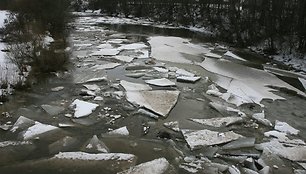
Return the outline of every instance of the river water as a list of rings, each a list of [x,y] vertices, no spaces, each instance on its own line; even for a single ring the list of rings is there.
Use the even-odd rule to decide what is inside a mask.
[[[18,172],[29,173],[49,172],[54,173],[84,173],[84,170],[93,173],[115,173],[127,168],[131,165],[118,169],[115,162],[110,162],[111,169],[104,164],[99,166],[75,161],[78,168],[64,160],[68,167],[63,166],[49,159],[59,152],[72,152],[87,151],[84,145],[95,135],[105,143],[111,153],[125,153],[137,156],[136,165],[160,158],[166,158],[172,167],[168,168],[166,173],[225,173],[229,171],[210,166],[213,163],[221,164],[232,170],[234,166],[243,172],[246,167],[245,161],[233,160],[233,158],[251,157],[256,161],[263,158],[262,151],[252,145],[229,150],[221,149],[226,142],[204,146],[200,145],[194,148],[188,140],[189,135],[167,128],[163,123],[178,122],[178,129],[193,131],[204,130],[217,131],[221,137],[230,138],[222,133],[230,131],[245,137],[254,138],[256,145],[273,139],[264,136],[265,132],[274,130],[275,120],[285,122],[301,132],[297,135],[292,135],[284,130],[291,139],[306,140],[305,90],[300,79],[305,76],[284,72],[276,74],[277,65],[262,57],[248,51],[236,49],[217,43],[202,34],[184,29],[165,28],[151,26],[122,24],[112,24],[100,21],[98,16],[90,17],[80,16],[71,23],[72,29],[69,37],[70,49],[62,48],[70,51],[71,64],[67,71],[39,76],[31,88],[16,92],[9,101],[0,106],[1,124],[11,126],[21,116],[48,125],[60,127],[60,132],[39,134],[29,139],[35,148],[21,149],[16,146],[0,146],[0,158],[1,170],[10,173]],[[123,81],[146,85],[145,80],[159,79],[165,78],[176,84],[167,86],[150,85],[150,91],[160,91],[143,100],[149,103],[150,107],[136,100],[132,104],[128,95],[141,93],[137,87],[130,91],[122,85]],[[282,173],[294,173],[293,169],[303,169],[296,162],[280,155],[272,148],[271,161],[265,161],[272,171]],[[71,104],[77,99],[99,105],[88,117],[76,118],[75,111]],[[189,119],[198,119],[223,118],[229,116],[243,119],[243,122],[235,122],[227,126],[214,127],[217,123],[210,125],[197,124]],[[29,126],[16,133],[11,130],[0,130],[0,141],[10,141],[19,142],[25,140],[24,135]],[[180,76],[178,69],[185,70],[201,78],[193,84],[175,80]],[[266,117],[274,126],[265,126],[251,116],[264,111]],[[112,135],[107,133],[121,127],[127,127],[129,135]],[[167,98],[165,91],[180,91],[179,97],[174,102]],[[156,119],[147,115],[158,115],[161,107],[169,105],[170,111]],[[231,93],[231,99],[225,100],[220,94]],[[72,137],[74,141],[57,141],[66,136]],[[94,85],[95,89],[87,90],[84,85]],[[105,79],[89,82],[88,80],[101,77]],[[138,109],[144,107],[149,114],[145,114]],[[256,163],[256,172],[264,167]],[[236,55],[224,56],[229,50]],[[301,145],[301,153],[305,153],[305,145]],[[50,112],[44,108],[44,104],[50,106]],[[264,67],[273,67],[268,71],[263,71]],[[209,134],[203,139],[213,139]],[[208,89],[213,89],[213,94],[208,93]],[[297,161],[306,161],[305,156]],[[204,137],[198,136],[194,142]],[[216,102],[220,107],[213,107]]]

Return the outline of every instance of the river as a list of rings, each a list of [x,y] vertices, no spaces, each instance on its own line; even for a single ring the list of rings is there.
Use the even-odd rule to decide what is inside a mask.
[[[203,34],[185,29],[168,28],[163,26],[142,25],[142,22],[134,24],[107,22],[104,17],[87,15],[81,15],[69,24],[72,29],[69,38],[70,47],[62,49],[70,52],[70,63],[68,70],[38,77],[32,87],[21,91],[17,90],[9,101],[0,106],[2,130],[0,132],[0,170],[6,173],[45,173],[115,173],[152,160],[165,158],[167,162],[162,160],[133,169],[139,172],[151,172],[155,168],[157,173],[215,173],[239,170],[244,172],[250,170],[257,172],[264,170],[269,166],[271,171],[282,173],[294,173],[294,169],[303,169],[296,161],[306,161],[306,133],[305,90],[303,83],[304,75],[281,70],[276,63],[249,51],[232,48],[221,43],[215,43]],[[109,159],[105,157],[95,156],[91,158],[89,154],[96,155],[106,151],[119,156]],[[122,154],[133,154],[138,160],[122,160]],[[293,151],[288,146],[302,155],[289,153]],[[273,146],[274,141],[278,142],[281,146]],[[91,139],[95,134],[99,140],[98,144],[95,138]],[[89,152],[80,156],[80,152]],[[266,164],[262,164],[259,159],[263,160]],[[237,142],[230,146],[230,142]]]

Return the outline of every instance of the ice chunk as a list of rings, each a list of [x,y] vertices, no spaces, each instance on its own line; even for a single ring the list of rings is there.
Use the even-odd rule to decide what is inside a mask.
[[[119,128],[112,131],[108,132],[108,135],[125,136],[128,136],[129,134],[129,132],[126,126]]]
[[[99,105],[97,104],[91,103],[77,99],[71,104],[71,107],[75,107],[75,111],[74,116],[75,118],[79,118],[87,116],[91,114]]]
[[[222,56],[211,52],[204,54],[206,57],[217,58],[218,59],[222,58]]]
[[[306,91],[306,79],[302,78],[298,77],[300,78],[298,78],[300,82],[301,82],[303,86],[305,91]]]
[[[177,85],[173,82],[165,78],[162,78],[162,79],[146,80],[145,82],[148,84],[162,87],[175,86]]]
[[[141,91],[148,90],[152,90],[152,88],[148,85],[144,84],[134,83],[123,80],[122,81],[121,79],[120,84],[126,91]]]
[[[33,139],[38,138],[44,134],[49,133],[54,133],[59,130],[59,128],[51,125],[41,124],[43,123],[36,122],[35,125],[34,125],[30,127],[25,131],[22,134],[23,141],[24,140],[29,140]]]
[[[297,163],[304,168],[305,170],[306,168],[306,163]]]
[[[133,50],[147,48],[148,46],[143,43],[134,43],[125,45],[119,47],[118,49],[123,50]]]
[[[18,130],[23,130],[34,125],[35,123],[35,121],[27,118],[23,116],[20,116],[17,120],[12,127],[10,131],[12,132],[16,132]]]
[[[241,174],[240,170],[235,166],[233,165],[231,166],[230,166],[228,170],[230,174]]]
[[[52,88],[51,91],[53,92],[57,92],[63,90],[65,88],[63,86],[59,86],[59,87]]]
[[[133,61],[134,59],[134,57],[126,56],[115,56],[114,58],[123,62],[128,62],[129,63]]]
[[[169,162],[164,158],[158,158],[160,159],[155,159],[155,160],[140,164],[125,171],[117,173],[120,174],[167,174],[170,166]]]
[[[224,133],[207,130],[193,130],[183,129],[182,131],[181,129],[183,136],[184,136],[186,141],[192,150],[202,146],[207,146],[216,145],[229,142],[244,137],[240,135],[233,132],[234,131],[224,132]]]
[[[192,121],[197,123],[206,125],[214,127],[218,127],[227,126],[234,124],[241,123],[243,122],[243,118],[239,117],[222,117],[218,118],[204,119],[189,119]]]
[[[60,152],[68,151],[74,149],[76,144],[78,143],[78,140],[75,138],[68,136],[65,137],[53,143],[48,146],[49,150],[49,153],[52,154],[56,154]]]
[[[111,44],[107,43],[103,44],[101,44],[97,46],[97,48],[102,49],[113,49],[113,46]]]
[[[133,78],[139,78],[145,75],[145,73],[140,73],[142,72],[138,73],[133,73],[125,74],[125,76]]]
[[[178,91],[157,90],[156,90],[154,91],[127,91],[126,95],[129,102],[140,106],[150,110],[162,116],[166,117],[168,114],[170,112],[177,102],[180,92]]]
[[[85,96],[96,96],[96,93],[90,90],[88,90],[82,89],[80,95]]]
[[[182,76],[178,76],[177,79],[178,83],[179,82],[194,83],[201,79],[201,77],[196,76],[196,77]]]
[[[85,85],[82,85],[89,90],[97,92],[101,90],[99,86],[95,84],[91,85],[87,85],[89,84]]]
[[[297,135],[299,132],[300,131],[296,129],[291,126],[287,123],[278,121],[278,120],[275,121],[275,125],[274,129],[279,131],[281,132],[288,133],[293,135]]]
[[[92,56],[114,56],[119,54],[120,52],[120,50],[116,49],[101,49],[98,51],[96,51],[90,54]]]
[[[99,77],[97,78],[93,78],[89,79],[86,81],[84,82],[87,83],[92,82],[96,82],[107,81],[107,78],[105,77]]]
[[[145,115],[155,119],[158,119],[159,117],[160,116],[156,114],[144,109],[139,109],[137,112],[137,114]]]
[[[176,72],[176,74],[178,77],[181,76],[194,77],[196,75],[194,74],[189,72],[183,69],[177,69]]]
[[[163,124],[164,126],[174,131],[179,132],[180,130],[179,126],[179,122],[178,121],[175,121],[171,122],[167,122]]]
[[[237,114],[241,117],[245,117],[247,115],[241,111],[240,110],[229,107],[226,106],[219,103],[214,102],[210,102],[209,105],[211,107],[223,115],[226,116],[229,114],[233,114],[233,113]]]
[[[223,60],[224,61],[214,59],[206,58],[200,65],[205,69],[216,74],[216,77],[212,77],[214,82],[223,88],[228,90],[226,91],[231,94],[235,100],[234,104],[240,105],[244,103],[256,103],[260,105],[261,99],[270,99],[275,100],[279,99],[284,100],[284,98],[272,93],[275,90],[268,87],[269,86],[274,86],[286,88],[295,91],[301,95],[306,96],[303,92],[291,86],[283,81],[279,79],[274,75],[264,71],[233,63],[229,61]]]
[[[87,142],[89,143],[86,143],[83,149],[85,150],[83,151],[90,152],[95,152],[104,153],[108,153],[109,151],[108,147],[95,135]]]
[[[288,138],[286,133],[275,131],[267,131],[269,132],[265,132],[264,135],[267,137],[272,137],[277,138],[280,143],[290,144],[301,145],[306,145],[306,144],[303,140],[297,139],[290,139]]]
[[[219,97],[223,95],[222,93],[216,90],[207,90],[206,93],[207,95],[216,96],[214,97]]]
[[[256,113],[252,115],[252,118],[256,120],[258,122],[266,126],[271,126],[272,127],[273,126],[271,122],[267,119],[265,119],[265,115],[263,110],[262,113]]]
[[[264,150],[266,149],[270,151],[272,152],[270,153],[276,154],[281,157],[286,158],[292,161],[306,161],[306,146],[295,146],[291,147],[285,146],[277,140],[275,139],[273,139],[269,142],[263,143],[256,146],[256,148],[260,150]]]
[[[161,73],[165,73],[169,72],[169,70],[165,68],[157,67],[153,67],[154,70]]]
[[[182,53],[186,54],[197,55],[208,53],[210,51],[206,48],[190,43],[188,39],[185,39],[177,37],[176,37],[154,36],[156,37],[150,37],[148,42],[151,46],[151,55],[152,57],[162,61],[176,62],[179,63],[191,63],[193,62],[185,58],[182,54]]]
[[[246,60],[236,55],[230,51],[228,51],[223,55],[231,57],[238,60],[245,61],[246,61]]]
[[[239,139],[234,141],[227,144],[222,147],[222,149],[236,149],[245,148],[254,147],[255,143],[255,138],[241,138]]]
[[[121,65],[120,63],[106,63],[108,64],[96,65],[90,68],[93,69],[95,71],[99,70],[103,70],[112,69],[117,67]]]
[[[41,105],[41,106],[43,109],[44,110],[50,115],[52,116],[57,115],[61,113],[66,109],[64,108],[59,106],[45,105]]]

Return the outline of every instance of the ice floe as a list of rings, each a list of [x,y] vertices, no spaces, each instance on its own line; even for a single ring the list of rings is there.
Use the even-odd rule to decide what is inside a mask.
[[[182,76],[178,76],[177,79],[178,83],[179,82],[194,83],[200,80],[202,78],[197,76],[197,77]]]
[[[306,161],[306,146],[285,146],[277,140],[275,139],[273,139],[269,142],[267,142],[256,145],[256,148],[260,150],[264,150],[266,149],[277,155],[288,159],[292,161]]]
[[[63,152],[73,150],[78,142],[79,141],[75,138],[68,136],[67,136],[53,143],[48,146],[49,152],[51,154],[56,154],[60,152]]]
[[[150,110],[162,116],[166,117],[175,105],[177,102],[180,92],[178,91],[157,90],[154,91],[127,91],[126,95],[127,99],[130,103],[135,104]]]
[[[255,138],[250,138],[246,137],[248,138],[240,138],[227,144],[222,147],[222,149],[227,149],[225,150],[234,149],[247,148],[254,147],[255,145]]]
[[[134,57],[129,56],[125,56],[117,55],[119,56],[114,56],[114,59],[116,59],[123,62],[128,62],[129,63],[133,61],[134,59]]]
[[[207,56],[205,57],[215,58],[219,59],[223,57],[221,55],[210,52],[203,55]]]
[[[148,84],[152,85],[157,86],[163,87],[176,86],[175,82],[173,82],[165,78],[162,78],[160,79],[146,80],[145,82]]]
[[[52,88],[51,91],[56,92],[58,92],[64,89],[64,87],[63,86],[59,86],[59,87]]]
[[[102,89],[97,85],[95,84],[91,85],[85,84],[86,85],[82,85],[89,90],[97,92],[98,92]]]
[[[148,90],[152,90],[152,89],[149,85],[137,83],[134,83],[123,80],[122,81],[121,79],[120,84],[126,91],[141,91]]]
[[[252,118],[257,121],[257,122],[266,126],[271,126],[271,127],[273,126],[271,122],[267,119],[265,117],[264,111],[260,112],[262,113],[256,113],[252,115]]]
[[[71,107],[74,107],[75,112],[74,115],[75,118],[79,118],[87,116],[91,114],[99,105],[97,104],[92,103],[84,101],[77,99],[71,104]]]
[[[57,115],[63,112],[65,109],[66,108],[58,106],[46,105],[41,105],[42,109],[48,113],[48,114],[52,116]]]
[[[296,129],[289,125],[288,123],[284,122],[282,122],[277,120],[275,121],[275,125],[274,129],[279,131],[282,132],[294,135],[297,135],[299,132],[300,131]]]
[[[264,134],[266,137],[270,137],[277,138],[277,140],[281,143],[287,144],[300,145],[306,145],[306,144],[303,140],[299,139],[290,139],[287,137],[287,133],[277,131],[273,130],[274,131],[269,131],[264,133]]]
[[[160,159],[155,159],[155,160],[140,164],[136,166],[132,167],[125,171],[117,173],[119,174],[165,174],[169,173],[170,164],[169,163],[165,158],[158,158]]]
[[[153,67],[154,70],[161,73],[165,73],[169,72],[169,70],[165,68],[157,67]]]
[[[108,64],[96,65],[90,68],[93,69],[94,71],[101,70],[106,70],[115,68],[121,65],[120,63],[106,63]]]
[[[94,52],[89,55],[94,56],[114,56],[119,54],[120,52],[120,50],[116,49],[101,49],[99,50]]]
[[[191,149],[192,150],[204,146],[208,146],[221,144],[226,143],[231,141],[236,140],[243,137],[242,135],[237,134],[232,131],[226,132],[219,132],[207,130],[193,130],[183,129],[182,131],[181,129],[183,136],[184,136],[186,141]]]
[[[129,132],[126,126],[119,128],[111,131],[107,133],[108,135],[123,136],[128,136],[129,134]]]
[[[85,150],[83,151],[90,152],[95,152],[104,153],[108,153],[109,151],[108,147],[96,136],[98,135],[94,135],[88,142],[89,143],[86,143],[83,149]]]
[[[120,50],[133,50],[147,48],[148,46],[143,43],[133,43],[131,44],[123,45],[118,48]]]
[[[175,71],[178,78],[180,76],[190,77],[194,77],[196,75],[183,69],[178,69]]]
[[[191,121],[201,124],[210,126],[214,127],[218,127],[227,126],[234,124],[241,123],[243,122],[243,118],[239,117],[218,117],[220,118],[203,119],[190,119]]]
[[[20,131],[32,126],[35,125],[35,121],[30,119],[23,116],[20,116],[14,124],[10,130],[12,132]]]
[[[255,103],[259,104],[264,99],[270,99],[275,100],[279,99],[284,100],[284,98],[279,96],[272,93],[275,90],[268,87],[269,86],[274,86],[286,88],[295,91],[299,94],[305,96],[305,94],[299,90],[282,81],[275,76],[264,71],[256,69],[233,63],[229,61],[223,60],[218,60],[207,58],[199,65],[205,69],[211,72],[218,74],[219,76],[213,80],[216,84],[227,90],[227,93],[230,93],[226,100],[231,103],[238,105],[238,106],[244,103]]]
[[[164,126],[174,131],[179,132],[180,130],[179,126],[179,122],[177,121],[173,121],[171,122],[167,122],[163,124]]]
[[[148,42],[151,46],[151,57],[155,58],[162,61],[176,62],[179,63],[191,63],[193,62],[185,58],[182,54],[182,53],[186,54],[197,55],[204,54],[209,52],[209,50],[203,47],[193,44],[187,39],[180,38],[178,37],[173,37],[158,36],[154,37],[150,37]]]
[[[37,122],[36,121],[35,125],[34,125],[30,127],[25,131],[22,134],[23,141],[24,140],[29,140],[33,139],[38,138],[42,135],[48,133],[54,132],[59,130],[59,128],[51,125],[44,124]]]
[[[235,59],[243,61],[247,61],[246,60],[236,55],[230,51],[227,51],[224,55],[224,56],[228,56]]]

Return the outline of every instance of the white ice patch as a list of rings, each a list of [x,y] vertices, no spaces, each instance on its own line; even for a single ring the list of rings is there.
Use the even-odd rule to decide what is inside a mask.
[[[91,103],[77,99],[71,104],[71,107],[75,107],[75,111],[74,116],[75,118],[79,118],[87,116],[91,114],[99,105],[97,104]]]
[[[99,86],[95,84],[91,85],[87,85],[89,84],[85,85],[82,85],[89,90],[97,92],[101,90]]]
[[[171,37],[158,36],[154,37],[150,37],[148,42],[150,43],[151,47],[151,57],[156,58],[157,60],[173,62],[179,63],[183,63],[192,64],[192,61],[188,60],[184,57],[182,53],[186,54],[195,55],[199,55],[204,54],[209,52],[210,51],[206,48],[193,44],[187,39],[185,39],[177,37]]]
[[[54,156],[53,158],[56,159],[61,159],[76,160],[95,161],[105,161],[109,160],[126,161],[132,161],[136,158],[135,155],[130,154],[116,153],[109,153],[91,154],[83,152],[60,152],[60,153]]]
[[[177,85],[173,82],[165,78],[162,78],[160,79],[146,80],[145,82],[148,84],[156,86],[164,87],[175,86]]]
[[[113,46],[111,44],[107,43],[103,44],[101,44],[97,46],[97,48],[102,49],[113,49]]]
[[[144,84],[134,83],[123,80],[122,81],[121,79],[120,84],[126,91],[141,91],[148,90],[152,90],[152,88],[148,85]]]
[[[0,148],[2,148],[10,146],[15,146],[28,145],[32,145],[32,142],[28,141],[3,141],[5,142],[0,142]]]
[[[3,28],[5,24],[5,22],[8,18],[9,12],[7,11],[0,10],[0,28]]]
[[[177,79],[178,82],[183,82],[194,83],[201,79],[201,77],[194,77],[184,76],[181,76],[177,77]]]
[[[122,127],[114,130],[107,133],[108,135],[123,136],[129,136],[129,132],[126,126],[124,127]]]
[[[179,122],[178,121],[175,121],[171,122],[167,122],[163,124],[164,126],[174,131],[179,132],[180,130],[179,126]]]
[[[169,70],[165,68],[157,67],[153,67],[154,70],[161,73],[165,73],[169,72]]]
[[[227,126],[237,123],[239,123],[243,122],[243,118],[239,117],[222,117],[218,118],[204,119],[190,119],[191,121],[201,124],[210,126],[214,127],[218,127]]]
[[[218,132],[207,130],[193,130],[183,129],[185,130],[181,130],[184,137],[191,149],[192,150],[193,150],[202,146],[207,146],[216,145],[229,142],[244,137],[240,135],[233,132],[233,131],[221,133],[222,132]]]
[[[287,123],[285,122],[281,122],[277,120],[275,121],[275,125],[274,129],[279,131],[282,132],[294,135],[297,135],[299,132],[300,131],[296,129],[291,126]]]
[[[158,158],[160,159],[155,159],[155,160],[140,164],[136,166],[132,167],[125,171],[117,173],[119,174],[163,174],[167,171],[170,166],[169,162],[164,158]]]
[[[41,124],[43,123],[36,122],[35,125],[34,125],[30,127],[24,132],[22,136],[24,140],[25,140],[36,139],[34,138],[41,136],[39,135],[52,131],[57,130],[60,128],[51,125]]]
[[[238,60],[245,61],[246,61],[246,60],[236,55],[230,51],[228,51],[223,55],[231,57]]]

